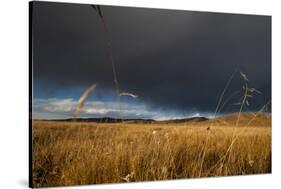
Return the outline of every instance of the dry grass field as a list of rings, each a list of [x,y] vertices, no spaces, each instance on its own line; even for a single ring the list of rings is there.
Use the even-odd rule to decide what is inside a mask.
[[[271,173],[271,116],[242,114],[237,125],[237,115],[231,115],[205,121],[172,122],[140,123],[108,123],[52,121],[33,121],[33,168],[33,187],[110,183],[144,181],[171,179],[191,178],[236,175]]]

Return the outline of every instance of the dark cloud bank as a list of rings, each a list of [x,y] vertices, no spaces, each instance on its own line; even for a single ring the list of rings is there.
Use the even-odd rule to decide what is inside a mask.
[[[134,92],[139,95],[141,100],[153,107],[160,107],[164,109],[174,109],[182,111],[190,111],[194,109],[201,112],[214,110],[224,86],[232,73],[236,70],[241,71],[248,75],[250,85],[263,92],[263,95],[256,96],[252,101],[254,110],[271,99],[271,17],[265,16],[209,13],[203,12],[183,11],[105,6],[101,6],[109,32],[109,37],[113,46],[112,50],[116,65],[117,76],[122,90]],[[112,74],[106,43],[107,43],[101,20],[97,13],[90,5],[39,2],[35,2],[33,15],[34,31],[34,63],[33,67],[34,81],[34,98],[49,98],[79,88],[83,88],[94,82],[98,83],[99,90],[114,90]],[[242,87],[242,82],[238,71],[229,88],[227,96]],[[228,107],[225,111],[231,111]],[[238,100],[239,96],[232,101]]]

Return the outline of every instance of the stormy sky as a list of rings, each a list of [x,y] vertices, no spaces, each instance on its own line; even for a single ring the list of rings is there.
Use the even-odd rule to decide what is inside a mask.
[[[105,32],[101,19],[97,11],[87,4],[73,4],[42,2],[34,2],[32,15],[33,31],[33,119],[58,119],[71,117],[81,95],[89,85],[96,83],[97,87],[89,97],[79,117],[113,117],[136,118],[171,119],[195,116],[212,116],[215,110],[221,94],[229,78],[234,75],[232,80],[223,97],[224,106],[221,110],[222,114],[238,111],[239,106],[234,105],[241,100],[244,92],[243,87],[246,82],[241,76],[240,71],[248,77],[247,85],[256,89],[262,93],[253,92],[252,97],[248,99],[249,105],[245,106],[244,111],[257,111],[266,103],[271,100],[271,16],[229,14],[173,10],[109,6],[101,6],[104,20],[109,33]],[[109,39],[111,44],[120,91],[136,93],[140,98],[121,97],[119,103],[113,80],[111,63],[107,44]]]

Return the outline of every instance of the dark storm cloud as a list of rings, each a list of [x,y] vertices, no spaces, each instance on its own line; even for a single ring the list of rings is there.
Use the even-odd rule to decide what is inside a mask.
[[[213,111],[226,82],[232,73],[236,70],[240,70],[247,74],[251,85],[263,92],[262,96],[256,97],[253,101],[256,107],[260,106],[271,98],[271,17],[266,16],[241,15],[153,9],[102,6],[105,21],[109,31],[109,37],[112,44],[112,50],[116,65],[117,76],[119,81],[121,90],[130,91],[140,95],[141,99],[152,106],[180,110]],[[111,63],[108,56],[106,36],[99,16],[90,5],[35,2],[33,19],[34,27],[34,78],[35,94],[41,92],[53,95],[60,90],[68,91],[76,87],[84,87],[96,81],[101,89],[114,89],[112,77]],[[242,84],[238,71],[229,89],[229,94],[240,88]]]

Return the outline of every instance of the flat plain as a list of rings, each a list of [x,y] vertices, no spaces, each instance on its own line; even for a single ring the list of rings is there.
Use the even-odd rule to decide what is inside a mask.
[[[271,173],[271,115],[259,114],[249,114],[241,113],[241,115],[233,114],[213,119],[204,120],[200,119],[164,121],[150,123],[139,121],[127,121],[115,123],[106,123],[71,121],[48,121],[32,120],[33,133],[32,140],[33,144],[32,155],[33,187],[76,185],[83,184],[95,184],[144,181],[206,177]]]

